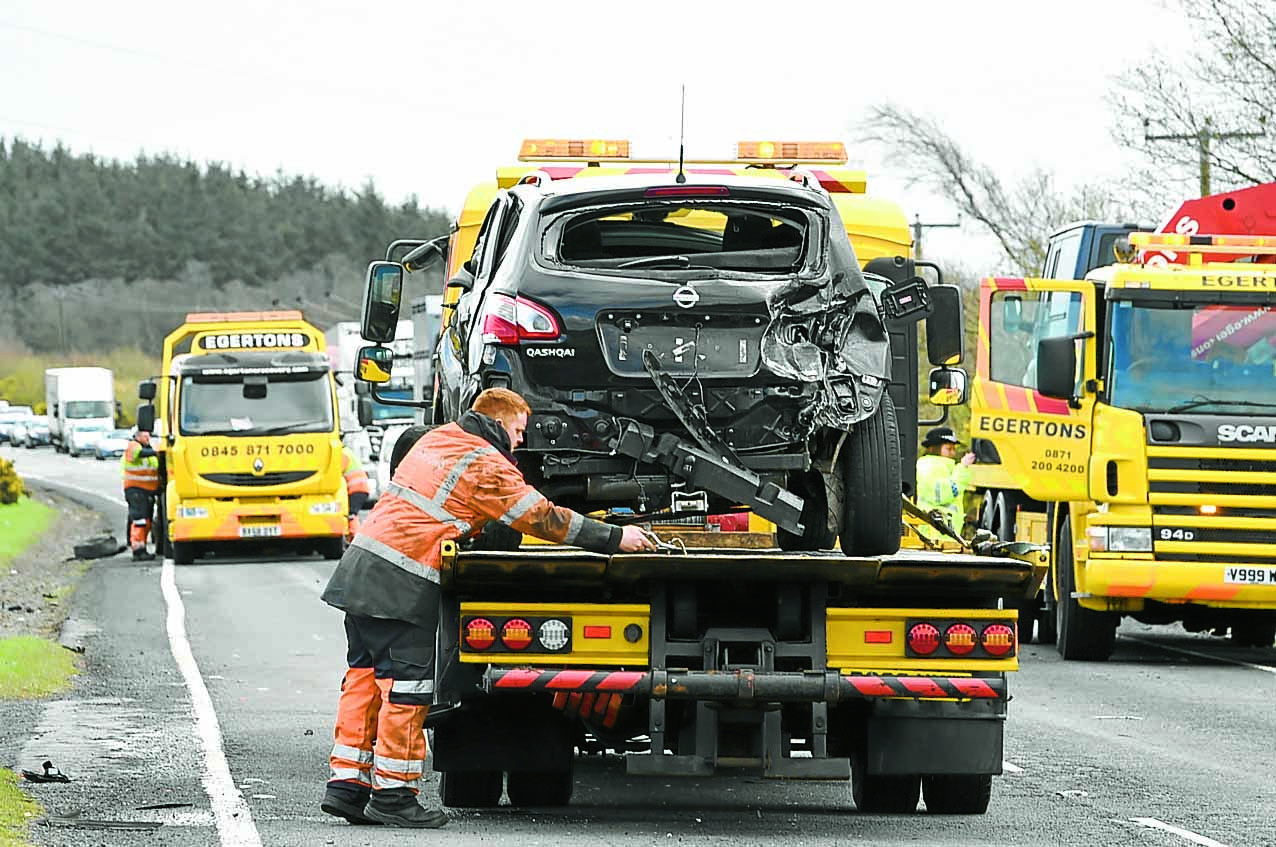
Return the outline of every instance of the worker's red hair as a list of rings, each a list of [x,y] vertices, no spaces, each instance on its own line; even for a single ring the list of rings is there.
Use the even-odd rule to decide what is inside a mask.
[[[508,423],[519,414],[525,414],[530,415],[531,411],[530,407],[520,395],[511,390],[499,387],[486,389],[479,394],[472,406],[474,411],[488,416],[504,423]]]

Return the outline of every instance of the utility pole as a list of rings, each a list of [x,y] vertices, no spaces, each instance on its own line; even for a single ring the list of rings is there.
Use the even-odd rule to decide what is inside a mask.
[[[913,252],[915,260],[920,260],[923,258],[922,245],[922,239],[923,229],[928,228],[954,228],[961,227],[960,214],[956,223],[923,223],[919,215],[915,214],[915,219],[911,226],[913,235]]]
[[[1207,197],[1211,192],[1210,163],[1210,147],[1213,140],[1225,140],[1243,138],[1255,138],[1265,136],[1266,116],[1260,117],[1259,123],[1265,127],[1260,131],[1239,131],[1217,132],[1212,129],[1212,118],[1206,116],[1201,127],[1196,133],[1182,134],[1161,134],[1153,135],[1148,132],[1150,121],[1149,117],[1144,119],[1145,141],[1196,141],[1199,153],[1200,185],[1200,197]]]

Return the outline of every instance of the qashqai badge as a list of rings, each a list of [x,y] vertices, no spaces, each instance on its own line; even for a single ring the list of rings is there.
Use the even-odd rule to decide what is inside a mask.
[[[698,294],[694,289],[687,285],[683,285],[674,291],[673,295],[673,299],[676,304],[683,308],[692,308],[697,304],[700,298]]]

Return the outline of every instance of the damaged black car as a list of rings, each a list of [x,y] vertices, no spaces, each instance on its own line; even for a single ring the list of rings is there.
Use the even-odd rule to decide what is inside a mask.
[[[556,503],[584,512],[617,509],[639,521],[691,503],[704,515],[746,508],[776,524],[779,546],[792,550],[832,549],[837,543],[848,556],[894,553],[900,542],[901,444],[890,391],[892,356],[885,297],[898,289],[891,280],[862,272],[836,207],[825,192],[797,181],[718,176],[679,183],[667,175],[526,182],[499,193],[483,223],[473,255],[449,286],[461,289],[435,351],[436,384],[432,412],[435,423],[458,419],[482,389],[502,385],[520,393],[533,409],[518,460],[526,479]]]

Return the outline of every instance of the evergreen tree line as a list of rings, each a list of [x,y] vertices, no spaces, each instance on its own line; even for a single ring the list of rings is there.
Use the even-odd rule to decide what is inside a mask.
[[[264,179],[214,163],[202,165],[168,155],[140,156],[131,163],[73,154],[60,144],[49,151],[20,139],[0,139],[0,338],[8,337],[6,348],[68,353],[131,346],[153,350],[188,311],[300,308],[318,325],[357,318],[364,268],[369,260],[383,257],[387,242],[399,237],[432,237],[446,232],[451,224],[444,211],[420,207],[414,197],[397,206],[386,203],[370,180],[356,192],[330,188],[309,177],[282,174]],[[429,280],[431,291],[442,285],[438,278]]]

